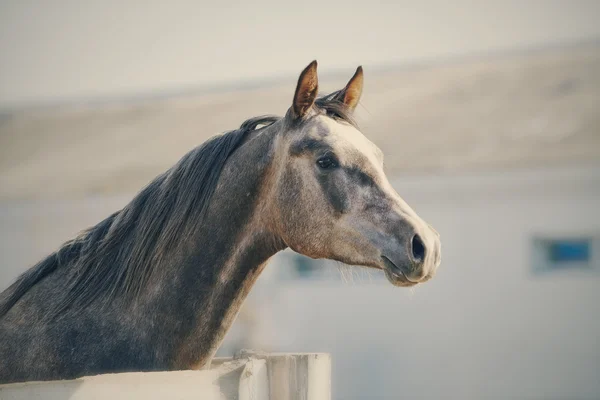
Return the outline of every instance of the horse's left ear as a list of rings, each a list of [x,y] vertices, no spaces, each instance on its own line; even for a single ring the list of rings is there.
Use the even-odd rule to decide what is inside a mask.
[[[294,96],[292,110],[295,118],[300,118],[304,117],[313,105],[317,96],[318,88],[317,63],[315,59],[303,70],[299,78]]]
[[[340,91],[336,97],[337,100],[345,104],[350,110],[354,111],[359,102],[362,93],[363,85],[363,71],[362,66],[359,66],[353,76],[349,81],[343,90]]]

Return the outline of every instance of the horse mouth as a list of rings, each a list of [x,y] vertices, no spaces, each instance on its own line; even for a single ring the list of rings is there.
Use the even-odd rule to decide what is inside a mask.
[[[411,287],[416,285],[420,282],[414,282],[409,280],[405,275],[400,268],[399,268],[390,260],[386,257],[382,255],[382,259],[384,264],[384,268],[383,268],[385,275],[389,282],[396,286],[407,287]]]

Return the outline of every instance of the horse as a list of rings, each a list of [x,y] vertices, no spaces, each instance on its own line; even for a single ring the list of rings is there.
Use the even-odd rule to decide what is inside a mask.
[[[347,264],[380,269],[394,286],[409,287],[431,280],[440,264],[441,251],[439,234],[398,195],[384,174],[383,153],[360,132],[353,115],[363,91],[363,68],[359,67],[343,89],[319,97],[316,59],[300,73],[290,107],[283,117],[264,116],[247,119],[239,128],[214,137],[183,156],[174,166],[151,181],[126,206],[80,234],[21,275],[10,287],[0,294],[0,383],[68,379],[104,373],[200,369],[207,368],[247,295],[272,256],[287,248],[309,257],[331,259]]]

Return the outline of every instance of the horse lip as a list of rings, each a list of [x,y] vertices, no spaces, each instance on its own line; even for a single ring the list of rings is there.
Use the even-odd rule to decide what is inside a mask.
[[[384,263],[384,269],[407,284],[417,285],[419,282],[412,281],[409,279],[407,277],[403,271],[393,263],[390,259],[385,256],[381,256],[382,259]]]

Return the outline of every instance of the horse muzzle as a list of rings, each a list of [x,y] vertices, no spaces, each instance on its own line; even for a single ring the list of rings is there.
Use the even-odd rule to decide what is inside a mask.
[[[406,245],[384,250],[381,255],[382,263],[382,267],[388,280],[396,286],[410,287],[427,281],[433,277],[441,261],[441,245],[439,234],[432,229],[422,234],[415,233],[410,236],[410,239],[405,241]]]

